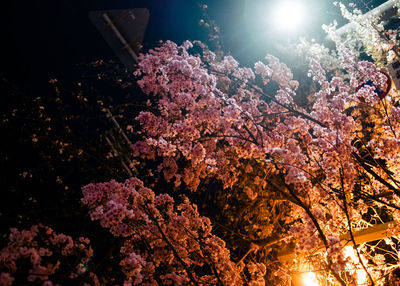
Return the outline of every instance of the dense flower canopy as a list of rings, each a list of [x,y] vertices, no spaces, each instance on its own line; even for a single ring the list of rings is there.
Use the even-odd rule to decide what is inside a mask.
[[[134,154],[144,159],[163,158],[157,169],[163,172],[166,181],[173,180],[177,187],[182,183],[194,192],[202,179],[214,176],[223,182],[223,187],[240,197],[240,189],[251,200],[270,200],[269,204],[280,203],[291,216],[276,218],[271,215],[263,220],[262,235],[249,232],[251,239],[264,238],[284,229],[282,235],[290,236],[296,243],[296,248],[299,252],[310,251],[322,243],[329,254],[326,258],[326,264],[338,281],[344,280],[337,275],[347,263],[340,244],[340,236],[346,231],[351,231],[353,222],[362,220],[368,209],[363,200],[354,200],[359,197],[374,199],[375,195],[389,191],[394,193],[392,197],[394,206],[398,198],[399,159],[396,155],[399,144],[399,109],[388,102],[383,102],[375,91],[377,86],[386,90],[386,78],[371,62],[356,62],[349,50],[342,53],[342,66],[346,71],[347,79],[336,77],[329,79],[317,61],[311,61],[310,75],[320,88],[315,94],[315,101],[306,106],[296,105],[296,89],[300,83],[293,80],[291,71],[277,59],[267,55],[268,65],[258,61],[255,65],[255,74],[251,69],[243,68],[230,56],[218,62],[210,51],[205,51],[203,58],[187,53],[192,43],[186,42],[181,47],[169,41],[142,57],[137,74],[142,76],[139,84],[144,92],[152,96],[157,107],[157,112],[142,112],[137,118],[142,126],[144,138],[133,145]],[[260,87],[254,84],[258,77],[264,85]],[[272,81],[276,83],[273,88],[268,88]],[[388,203],[386,199],[374,203]],[[372,85],[361,85],[369,80]],[[393,217],[398,215],[395,207]],[[260,216],[266,216],[261,209]],[[244,176],[252,178],[247,181]]]
[[[84,186],[83,191],[84,196],[82,200],[89,207],[92,220],[100,220],[102,227],[109,228],[113,235],[127,238],[120,250],[123,257],[120,263],[129,281],[136,285],[186,285],[192,283],[196,285],[242,285],[238,267],[230,260],[229,251],[221,239],[211,234],[211,223],[209,219],[199,216],[196,206],[191,204],[186,197],[182,203],[177,204],[172,197],[166,194],[155,195],[153,191],[144,187],[142,182],[133,177],[122,184],[114,181],[107,183]],[[259,271],[259,278],[263,282],[263,272]]]

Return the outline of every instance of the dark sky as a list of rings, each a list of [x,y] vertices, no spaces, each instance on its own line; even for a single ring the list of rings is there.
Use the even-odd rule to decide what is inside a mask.
[[[94,10],[145,7],[150,10],[150,21],[145,35],[144,46],[149,47],[154,45],[157,41],[170,39],[179,42],[188,39],[193,40],[198,39],[202,40],[206,38],[205,30],[198,27],[198,22],[201,18],[201,13],[197,6],[198,0],[149,0],[145,1],[123,0],[116,1],[102,0],[42,0],[40,1],[9,1],[4,10],[1,20],[2,37],[1,72],[7,76],[29,81],[33,81],[43,78],[48,78],[53,74],[66,71],[76,64],[102,58],[108,59],[115,56],[88,18],[89,11]],[[208,4],[211,18],[215,20],[222,30],[223,40],[225,50],[230,50],[234,56],[245,61],[253,61],[272,49],[272,44],[279,40],[284,41],[286,36],[278,34],[268,28],[260,25],[261,19],[270,17],[270,12],[260,10],[258,5],[265,2],[267,11],[277,0],[211,0],[200,2]],[[321,23],[328,23],[334,18],[340,19],[339,11],[327,0],[304,0],[310,7],[310,17],[311,21],[304,31],[305,36],[318,38],[322,35],[320,27]],[[386,1],[365,1],[354,1],[362,8],[366,6],[373,7]]]
[[[89,19],[88,14],[91,10],[114,9],[141,7],[146,7],[150,9],[151,16],[145,40],[147,45],[154,45],[158,39],[170,39],[180,41],[188,36],[195,29],[200,15],[191,18],[187,11],[197,11],[195,2],[179,0],[167,1],[107,1],[95,0],[91,1],[79,0],[61,0],[51,1],[40,1],[12,1],[6,9],[7,13],[1,20],[1,26],[3,38],[2,43],[1,63],[2,72],[17,77],[31,77],[35,78],[40,75],[50,76],[54,72],[66,70],[72,65],[97,59],[114,57],[113,53]]]

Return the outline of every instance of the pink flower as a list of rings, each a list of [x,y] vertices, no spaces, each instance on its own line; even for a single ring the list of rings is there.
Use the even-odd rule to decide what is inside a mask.
[[[1,273],[0,276],[0,285],[4,286],[8,286],[12,285],[14,280],[16,280],[8,273]]]

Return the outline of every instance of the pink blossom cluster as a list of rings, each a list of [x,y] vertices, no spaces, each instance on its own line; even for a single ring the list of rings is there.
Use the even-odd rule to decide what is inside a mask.
[[[195,205],[191,204],[187,198],[183,198],[181,203],[175,202],[173,198],[166,194],[155,195],[153,191],[145,187],[139,179],[131,178],[122,183],[112,181],[105,183],[91,184],[84,187],[82,202],[89,207],[89,212],[93,220],[99,220],[102,226],[109,229],[113,235],[124,237],[124,243],[120,251],[122,256],[120,263],[127,278],[125,283],[136,285],[186,285],[190,283],[196,283],[200,285],[242,285],[242,280],[240,272],[236,265],[230,260],[230,253],[226,246],[224,241],[211,233],[211,223],[208,218],[200,216]]]
[[[11,227],[7,245],[0,251],[0,285],[10,285],[17,284],[43,285],[47,286],[60,285],[67,280],[76,281],[77,285],[99,285],[96,275],[88,271],[88,263],[93,254],[89,239],[82,237],[75,241],[69,236],[62,234],[57,234],[49,227],[40,225],[34,225],[29,229],[20,231]],[[72,265],[70,261],[75,261]]]
[[[196,56],[189,55],[184,47],[168,42],[159,49],[142,56],[140,66],[141,84],[145,92],[156,94],[161,97],[157,103],[162,115],[158,116],[149,112],[143,112],[138,117],[147,138],[134,145],[135,154],[147,143],[146,152],[141,153],[142,157],[151,158],[155,154],[169,158],[158,167],[160,171],[165,169],[164,175],[167,180],[183,180],[190,189],[195,190],[201,179],[211,174],[219,176],[225,187],[230,187],[237,181],[238,167],[243,160],[273,158],[285,174],[287,183],[304,184],[309,189],[310,175],[321,169],[326,172],[327,183],[336,189],[340,181],[338,173],[345,174],[344,183],[347,190],[351,190],[353,183],[354,165],[350,156],[353,150],[351,143],[359,129],[351,116],[346,115],[345,110],[358,102],[355,95],[351,94],[348,84],[338,77],[328,81],[318,63],[312,62],[312,71],[317,75],[313,78],[320,83],[322,88],[317,94],[318,99],[309,115],[321,124],[316,124],[296,114],[285,113],[281,116],[268,116],[288,111],[282,105],[293,106],[293,97],[298,83],[294,82],[290,70],[275,58],[268,55],[269,67],[261,63],[256,63],[256,74],[261,74],[264,80],[267,75],[281,86],[275,96],[277,102],[268,102],[261,93],[242,84],[234,93],[228,94],[226,84],[231,84],[232,80],[227,74],[235,72],[244,76],[232,76],[245,83],[253,77],[242,71],[234,59],[226,58],[221,62],[215,62],[210,65],[217,73],[207,69]],[[353,77],[360,81],[366,80],[367,74],[380,75],[371,64],[363,63],[358,64]],[[178,161],[182,156],[191,163],[180,173],[177,165],[173,164],[171,160]],[[374,97],[374,92],[362,89],[360,95]],[[184,74],[183,67],[190,66],[196,70]],[[164,80],[153,80],[162,73]],[[347,159],[341,160],[344,164],[338,164],[337,158]],[[180,72],[176,72],[178,66],[182,66]],[[306,112],[299,107],[297,111]],[[183,92],[185,100],[181,101]]]
[[[265,284],[264,277],[266,273],[266,268],[264,264],[262,263],[257,263],[251,262],[247,264],[246,267],[250,275],[251,279],[248,285],[251,286],[264,286]]]

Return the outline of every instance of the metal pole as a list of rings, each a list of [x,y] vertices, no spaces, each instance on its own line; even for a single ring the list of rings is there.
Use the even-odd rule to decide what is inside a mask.
[[[110,18],[105,12],[103,15],[103,17],[107,23],[111,28],[118,38],[121,41],[125,48],[134,60],[136,62],[138,62],[138,58],[136,54],[127,42],[123,36],[116,27]]]

